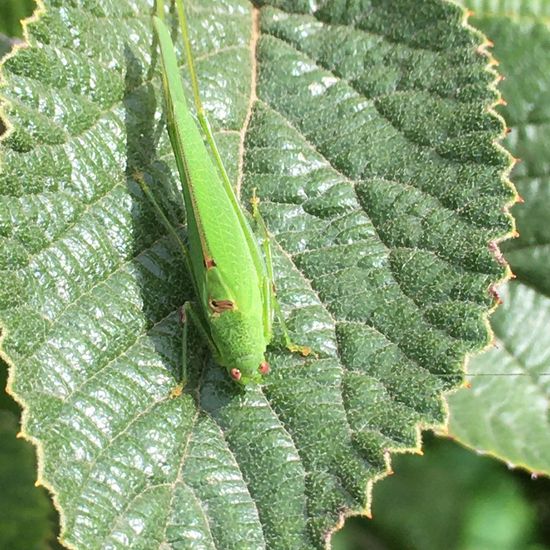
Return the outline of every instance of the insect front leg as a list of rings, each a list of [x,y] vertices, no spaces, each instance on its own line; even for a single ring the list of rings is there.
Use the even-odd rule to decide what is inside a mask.
[[[181,363],[179,375],[179,381],[175,388],[172,389],[169,397],[174,398],[178,397],[182,394],[183,390],[187,384],[187,347],[188,325],[186,311],[187,301],[179,310],[180,323],[182,327],[181,356]]]
[[[262,239],[262,249],[264,253],[267,271],[267,287],[265,292],[266,298],[264,301],[264,318],[271,333],[271,321],[274,312],[277,317],[281,326],[286,347],[292,352],[297,352],[304,356],[312,355],[312,351],[310,347],[297,344],[292,341],[279,303],[277,298],[274,278],[270,238],[265,222],[260,212],[259,207],[260,200],[256,195],[256,190],[254,189],[251,201],[253,217],[259,229]]]
[[[171,397],[175,397],[180,396],[187,382],[187,348],[188,320],[193,320],[201,333],[205,338],[208,343],[212,345],[211,338],[204,326],[201,317],[194,311],[191,302],[187,302],[180,308],[180,318],[182,325],[182,343],[180,380],[177,385],[170,393]],[[180,250],[183,256],[187,271],[192,281],[196,291],[196,286],[191,266],[188,248],[178,234],[174,226],[170,221],[156,200],[151,190],[145,181],[143,174],[136,171],[133,176],[152,205],[168,233]]]
[[[192,302],[185,302],[180,309],[180,322],[182,325],[181,360],[180,379],[176,387],[170,393],[171,397],[178,397],[182,392],[188,381],[187,371],[188,357],[187,359],[188,330],[190,322],[194,322],[193,323],[215,357],[219,355],[216,347],[209,332],[206,324]]]
[[[164,211],[159,205],[152,192],[145,180],[143,173],[135,171],[133,175],[134,180],[139,184],[143,192],[153,207],[168,233],[180,250],[184,258],[187,270],[194,283],[193,274],[190,261],[189,251],[186,245],[178,234],[173,223],[168,218]]]

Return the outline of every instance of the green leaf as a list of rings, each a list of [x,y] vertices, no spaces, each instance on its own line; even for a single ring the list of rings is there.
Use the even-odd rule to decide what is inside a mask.
[[[461,383],[464,355],[488,343],[484,317],[494,301],[486,289],[505,274],[487,244],[511,230],[504,208],[515,196],[502,177],[510,160],[493,142],[502,135],[502,122],[487,110],[497,99],[480,36],[464,25],[461,8],[439,0],[380,2],[326,2],[313,14],[310,2],[273,2],[256,9],[243,0],[206,1],[190,5],[191,30],[203,96],[227,166],[245,201],[256,186],[274,242],[278,292],[296,341],[313,346],[320,357],[305,359],[284,352],[278,334],[269,352],[273,372],[264,387],[237,388],[210,358],[197,338],[191,347],[190,383],[181,397],[171,397],[182,365],[178,308],[192,296],[182,261],[134,179],[138,171],[157,189],[175,178],[175,165],[161,115],[162,98],[147,1],[48,1],[38,22],[30,26],[30,47],[19,51],[4,64],[6,113],[14,129],[3,143],[0,214],[0,317],[6,332],[2,348],[11,365],[10,390],[24,406],[23,432],[37,444],[41,458],[40,482],[52,489],[61,515],[63,541],[82,548],[275,548],[319,548],[345,514],[363,512],[369,504],[367,486],[386,472],[390,451],[418,448],[419,427],[440,425],[446,417],[441,393]],[[180,211],[169,193],[158,193],[166,209]]]
[[[502,248],[516,278],[499,291],[504,303],[490,320],[496,337],[493,349],[472,359],[468,369],[471,374],[471,389],[460,391],[449,399],[451,411],[450,435],[469,446],[536,473],[550,474],[550,453],[548,449],[550,386],[550,345],[548,339],[548,328],[550,324],[550,226],[548,222],[550,207],[550,42],[550,2],[539,3],[535,6],[521,6],[517,12],[503,9],[486,11],[485,4],[470,3],[478,15],[473,22],[486,32],[495,45],[494,53],[506,78],[501,87],[508,105],[501,110],[511,130],[505,145],[523,161],[515,168],[512,177],[525,203],[513,208],[520,237],[504,244]]]

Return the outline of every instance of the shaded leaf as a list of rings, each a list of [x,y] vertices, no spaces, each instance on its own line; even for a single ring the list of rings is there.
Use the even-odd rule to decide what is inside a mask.
[[[393,463],[394,475],[375,485],[373,493],[373,519],[367,523],[359,518],[349,521],[349,527],[355,526],[355,534],[351,529],[346,533],[348,521],[345,529],[333,537],[333,550],[358,550],[373,548],[439,550],[444,547],[458,550],[498,548],[508,550],[544,547],[545,513],[539,510],[528,488],[534,485],[529,478],[511,474],[504,465],[486,457],[481,457],[446,439],[434,438],[428,433],[424,433],[424,456],[397,456]],[[345,535],[371,536],[371,540],[346,544]],[[544,480],[538,480],[539,489],[545,489]]]
[[[11,411],[0,409],[0,548],[15,550],[45,550],[50,548],[49,543],[55,536],[52,511],[49,499],[43,488],[36,488],[34,484],[36,473],[36,461],[33,448],[29,443],[15,437],[18,430],[18,418]]]
[[[22,29],[20,21],[30,15],[36,6],[34,0],[2,0],[0,8],[0,34],[7,38],[20,37],[22,36]]]

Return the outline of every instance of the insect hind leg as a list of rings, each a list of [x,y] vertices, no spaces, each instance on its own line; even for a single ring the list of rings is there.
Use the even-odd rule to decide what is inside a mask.
[[[297,344],[291,339],[289,331],[277,297],[274,278],[270,238],[266,225],[259,208],[260,201],[256,194],[256,189],[253,189],[253,194],[251,199],[252,213],[254,219],[259,229],[262,239],[262,247],[266,264],[268,279],[268,292],[270,292],[270,300],[266,301],[273,310],[280,324],[282,331],[285,345],[289,351],[299,353],[303,356],[308,356],[313,353],[311,348],[307,346]],[[267,312],[266,316],[271,318],[271,312]]]

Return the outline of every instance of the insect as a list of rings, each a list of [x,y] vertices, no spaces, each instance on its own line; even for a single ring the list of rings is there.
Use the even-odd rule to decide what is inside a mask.
[[[201,101],[189,38],[186,17],[182,0],[176,0],[176,4],[199,126],[195,121],[188,107],[182,84],[173,43],[163,18],[163,2],[157,2],[153,24],[159,45],[168,131],[182,185],[187,222],[188,244],[180,240],[173,226],[156,201],[142,178],[136,178],[157,211],[170,234],[176,238],[183,253],[185,264],[193,282],[197,303],[188,302],[184,306],[184,351],[186,347],[187,321],[193,322],[209,346],[217,362],[227,370],[232,379],[243,385],[260,381],[271,370],[264,353],[272,339],[274,313],[280,318],[286,344],[289,349],[307,355],[311,352],[310,348],[292,343],[282,317],[275,291],[270,245],[267,229],[259,211],[259,202],[255,195],[252,201],[252,218],[241,206],[234,192],[220,156]],[[257,227],[262,241],[261,247],[251,227],[252,223]]]

